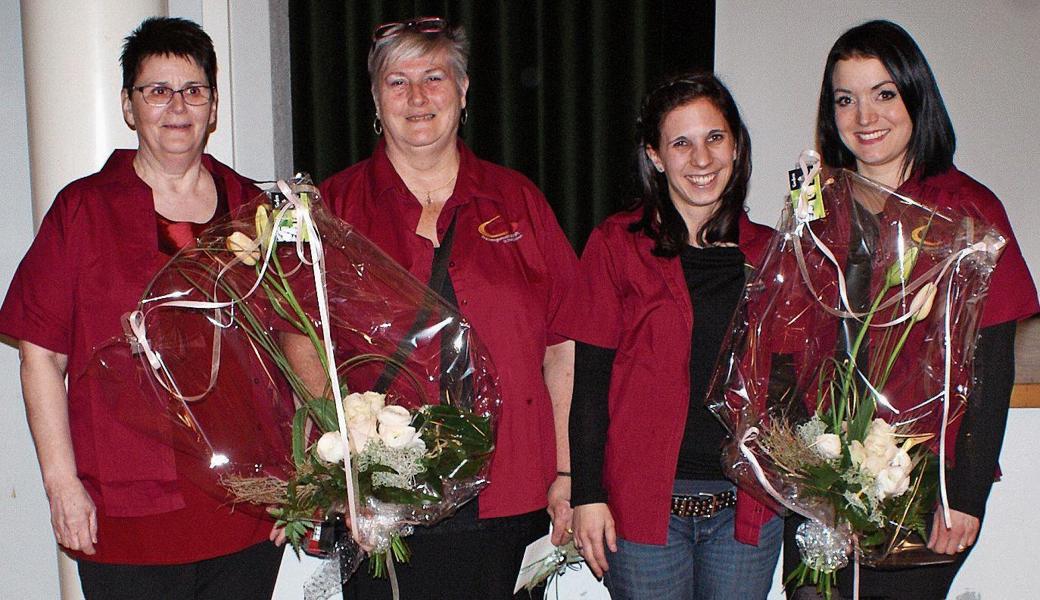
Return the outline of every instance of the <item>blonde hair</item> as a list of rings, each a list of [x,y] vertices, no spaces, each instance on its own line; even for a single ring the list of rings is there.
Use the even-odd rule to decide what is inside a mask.
[[[469,49],[469,43],[463,27],[458,25],[439,32],[423,32],[405,28],[400,32],[374,41],[368,57],[368,67],[373,97],[377,96],[378,82],[390,64],[403,60],[408,60],[445,50],[461,95],[463,82],[467,76]]]

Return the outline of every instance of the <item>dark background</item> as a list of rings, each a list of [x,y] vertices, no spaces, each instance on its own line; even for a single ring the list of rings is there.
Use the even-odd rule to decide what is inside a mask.
[[[682,70],[714,68],[715,1],[636,0],[616,2],[571,2],[566,0],[494,1],[363,1],[293,0],[290,4],[294,162],[297,170],[309,171],[317,181],[369,156],[377,139],[372,129],[374,110],[366,64],[372,31],[377,24],[423,16],[445,16],[452,24],[463,24],[471,43],[467,121],[459,133],[479,157],[519,170],[535,182],[545,194],[572,243],[580,250],[592,228],[634,196],[633,158],[636,118],[643,95],[662,77]]]

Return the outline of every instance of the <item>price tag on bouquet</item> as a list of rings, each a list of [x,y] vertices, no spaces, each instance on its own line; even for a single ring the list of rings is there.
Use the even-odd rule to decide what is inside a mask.
[[[810,221],[826,217],[823,199],[822,187],[819,170],[813,168],[816,172],[809,187],[804,186],[805,174],[801,166],[788,172],[790,194],[794,211],[798,211],[803,194],[805,195],[806,209],[805,221]]]
[[[273,214],[275,220],[273,234],[275,242],[296,242],[301,239],[307,242],[307,231],[301,233],[296,213],[293,208],[287,208],[287,201],[284,195],[278,191],[268,192],[274,209]],[[301,201],[309,203],[309,194],[302,191],[299,195]]]

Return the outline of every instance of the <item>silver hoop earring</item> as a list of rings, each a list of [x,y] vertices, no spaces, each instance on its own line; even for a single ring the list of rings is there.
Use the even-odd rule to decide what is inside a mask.
[[[468,112],[466,107],[463,107],[461,111],[460,122],[463,126],[467,123],[468,119]]]
[[[378,115],[374,119],[372,127],[374,131],[377,136],[382,135],[383,131],[383,127],[380,119]]]

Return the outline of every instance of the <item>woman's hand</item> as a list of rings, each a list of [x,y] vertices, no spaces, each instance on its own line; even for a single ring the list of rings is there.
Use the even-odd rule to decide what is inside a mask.
[[[286,542],[286,538],[285,527],[280,527],[276,525],[273,526],[269,535],[269,540],[273,542],[277,546],[282,546]]]
[[[928,541],[928,548],[937,553],[948,554],[956,554],[964,551],[975,543],[980,527],[979,519],[971,515],[951,509],[950,514],[950,528],[947,528],[941,508],[933,514],[933,522],[930,537]]]
[[[595,576],[600,579],[608,569],[605,547],[612,552],[617,552],[615,527],[613,518],[607,503],[594,503],[575,507],[572,521],[576,546]]]
[[[49,501],[52,527],[57,542],[65,548],[93,555],[97,541],[97,514],[95,505],[78,477],[69,420],[65,382],[68,360],[67,356],[22,340],[19,344],[21,381],[28,422],[35,444],[45,490]]]
[[[558,476],[548,490],[548,504],[547,511],[552,521],[553,531],[551,540],[554,545],[561,546],[570,541],[572,533],[572,517],[573,511],[570,504],[571,488],[571,479],[567,476]]]
[[[46,490],[49,500],[52,526],[57,542],[63,547],[89,555],[95,554],[94,546],[97,542],[97,518],[95,505],[79,479],[74,477],[57,483],[48,485]]]

